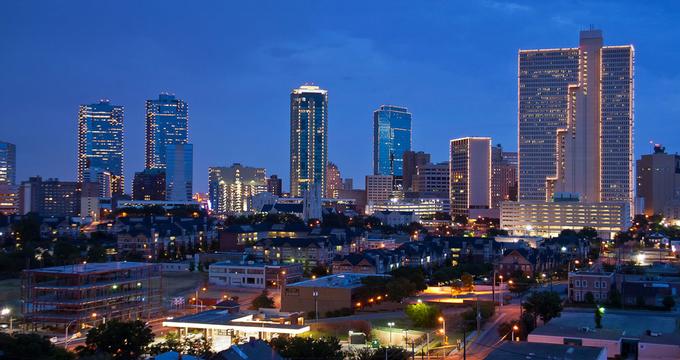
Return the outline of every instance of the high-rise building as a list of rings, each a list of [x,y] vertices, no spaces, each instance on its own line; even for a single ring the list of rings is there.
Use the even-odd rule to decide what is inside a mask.
[[[519,100],[519,201],[550,201],[555,192],[571,192],[579,195],[581,202],[626,202],[632,205],[633,171],[633,145],[632,140],[633,118],[633,80],[634,50],[631,45],[619,46],[604,46],[601,30],[589,30],[580,32],[580,45],[576,48],[529,50],[519,50],[518,96]]]
[[[10,143],[0,141],[0,214],[13,214],[17,212],[19,204],[18,195],[18,188],[16,185],[16,146]]]
[[[133,200],[156,201],[166,201],[166,178],[164,169],[146,169],[140,172],[136,172],[133,181]]]
[[[122,106],[112,105],[109,100],[104,99],[96,103],[85,105],[80,105],[78,116],[78,167],[77,182],[96,182],[103,179],[110,180],[111,188],[111,193],[119,195],[124,193],[124,174],[123,170],[124,158],[124,110]],[[101,173],[109,173],[102,177]]]
[[[171,144],[166,146],[165,153],[167,162],[165,171],[166,191],[166,201],[191,201],[193,193],[193,144]]]
[[[413,184],[412,186],[413,192],[417,193],[417,197],[440,197],[447,198],[449,197],[450,175],[449,162],[443,162],[436,164],[422,164],[417,166],[417,173],[413,177]]]
[[[491,209],[491,139],[487,137],[467,137],[450,140],[450,203],[452,215],[461,215],[470,216],[471,210]]]
[[[264,168],[259,168],[244,166],[238,163],[236,163],[229,167],[209,167],[209,196],[213,211],[219,214],[235,213],[248,211],[252,211],[252,196],[268,191],[269,179],[266,178],[266,172]]]
[[[391,197],[393,192],[394,181],[392,175],[370,175],[366,177],[366,200],[368,204],[381,203],[388,201]]]
[[[374,111],[374,175],[390,175],[396,177],[399,183],[403,175],[403,160],[404,152],[411,150],[411,127],[412,115],[406,107],[383,105],[380,108]]]
[[[268,192],[276,196],[281,196],[282,192],[282,179],[278,178],[278,176],[276,175],[271,175],[267,180],[267,192]]]
[[[156,168],[164,169],[167,165],[166,150],[167,145],[184,144],[188,144],[188,107],[187,103],[170,94],[163,93],[156,99],[146,101],[145,165],[147,169]]]
[[[326,191],[325,198],[338,198],[339,194],[339,190],[342,189],[342,180],[340,172],[338,166],[332,162],[328,162],[327,166],[326,175]]]
[[[19,191],[19,199],[20,203],[19,210],[19,214],[25,214],[33,212],[45,217],[54,217],[75,216],[79,214],[80,210],[80,190],[83,183],[68,181],[61,181],[51,178],[43,181],[41,177],[37,176],[35,177],[30,177],[28,181],[22,182]]]
[[[6,142],[0,141],[0,184],[12,185],[16,185],[16,145]]]
[[[304,85],[292,90],[290,97],[291,102],[290,107],[290,188],[291,196],[300,197],[305,190],[311,189],[311,184],[321,184],[321,191],[326,192],[325,176],[327,161],[328,146],[327,142],[328,120],[328,91],[316,86]]]
[[[352,190],[354,189],[353,182],[353,178],[344,178],[342,184],[342,189],[345,190]]]
[[[408,191],[413,190],[413,177],[417,174],[418,166],[429,164],[431,160],[431,154],[420,151],[417,152],[408,150],[403,153],[403,190]]]
[[[492,208],[499,208],[502,201],[517,201],[517,165],[516,161],[517,157],[517,152],[505,152],[500,144],[492,147]]]
[[[644,214],[650,216],[656,214],[662,214],[667,217],[672,216],[676,211],[668,211],[669,208],[680,208],[680,155],[674,154],[667,154],[664,147],[660,145],[655,145],[653,154],[644,155],[636,162],[637,184],[637,196],[643,199],[644,203]]]

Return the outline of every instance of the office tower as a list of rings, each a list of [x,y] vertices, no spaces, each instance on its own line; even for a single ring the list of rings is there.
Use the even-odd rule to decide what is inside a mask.
[[[516,152],[505,152],[500,144],[492,147],[492,208],[499,208],[501,201],[517,201],[517,173]]]
[[[411,124],[412,116],[408,109],[404,107],[387,105],[382,105],[379,109],[374,111],[374,175],[390,175],[395,176],[399,184],[403,175],[403,160],[404,152],[411,150]]]
[[[320,183],[322,192],[326,190],[326,164],[328,160],[328,91],[315,86],[303,85],[290,93],[290,195],[297,197],[302,196],[302,192],[309,189],[311,184]]]
[[[268,192],[276,196],[281,196],[282,192],[282,179],[278,178],[278,176],[276,175],[272,175],[266,180],[267,186],[267,192]]]
[[[578,48],[569,48],[519,51],[518,95],[519,99],[519,201],[549,201],[555,192],[570,192],[578,195],[581,202],[623,202],[632,203],[632,179],[633,80],[634,50],[632,46],[603,46],[602,32],[597,29],[580,32],[580,43]]]
[[[656,144],[652,154],[642,155],[640,159],[636,161],[637,185],[637,196],[644,200],[644,214],[650,216],[656,214],[662,214],[666,217],[676,219],[675,213],[679,212],[676,208],[680,208],[680,155],[674,154],[667,154],[663,146]]]
[[[0,184],[12,185],[16,185],[16,145],[9,143],[0,141]]]
[[[166,200],[171,201],[191,201],[193,192],[193,144],[171,144],[166,146],[165,152],[166,160]]]
[[[417,170],[418,166],[423,165],[429,164],[431,160],[429,159],[431,158],[430,154],[420,151],[417,152],[413,151],[405,151],[403,154],[403,189],[407,191],[413,190],[413,177],[417,174]]]
[[[20,208],[18,213],[23,214],[33,212],[45,217],[54,217],[75,216],[79,214],[80,208],[80,196],[82,184],[88,184],[90,183],[69,182],[51,178],[44,181],[38,176],[36,177],[30,177],[28,181],[22,182],[19,191]]]
[[[145,165],[147,169],[156,168],[164,169],[167,165],[166,150],[166,145],[183,144],[188,144],[188,107],[187,103],[170,94],[163,93],[159,95],[158,99],[146,101]]]
[[[16,213],[18,209],[18,188],[16,185],[16,146],[10,143],[0,141],[0,214],[8,215]]]
[[[94,182],[104,179],[110,180],[111,188],[111,193],[119,195],[124,193],[124,174],[123,170],[124,158],[124,110],[122,106],[112,105],[109,100],[104,99],[96,103],[85,105],[80,105],[78,116],[78,167],[77,182]],[[108,173],[110,178],[106,175],[100,177],[101,173]]]
[[[466,137],[450,140],[450,203],[452,215],[462,215],[469,216],[477,211],[470,210],[491,209],[491,139],[487,137]]]
[[[344,178],[342,184],[342,189],[345,190],[352,190],[354,189],[353,184],[353,178]]]
[[[338,198],[339,194],[339,190],[342,189],[342,180],[340,172],[338,166],[332,162],[328,162],[327,166],[326,175],[326,191],[325,198]]]
[[[313,219],[322,220],[322,192],[320,183],[313,183],[310,189],[303,191],[303,220],[306,222]]]
[[[368,204],[380,203],[388,201],[392,195],[394,183],[393,176],[391,175],[370,175],[366,177],[366,200]]]
[[[417,173],[413,177],[413,183],[412,187],[415,197],[426,197],[430,198],[435,197],[449,198],[450,175],[449,162],[442,162],[437,164],[422,164],[417,166]]]
[[[164,169],[146,169],[140,172],[136,172],[133,181],[133,191],[132,195],[134,200],[159,201],[166,201],[166,178]]]
[[[236,163],[229,167],[209,167],[209,197],[214,211],[219,214],[235,213],[249,211],[253,210],[251,200],[253,196],[267,191],[269,182],[266,176],[266,172],[264,168],[249,167]],[[278,185],[280,190],[280,182]]]

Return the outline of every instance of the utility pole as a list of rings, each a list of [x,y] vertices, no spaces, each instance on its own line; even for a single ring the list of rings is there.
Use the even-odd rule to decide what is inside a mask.
[[[495,294],[496,274],[495,264],[494,267],[492,281],[492,297],[494,305],[494,307],[496,306],[495,303],[496,299]],[[502,302],[502,299],[501,300]]]

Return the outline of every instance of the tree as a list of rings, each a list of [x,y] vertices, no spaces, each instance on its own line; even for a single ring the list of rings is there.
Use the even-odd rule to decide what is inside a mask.
[[[311,274],[317,277],[319,277],[324,276],[328,274],[328,271],[326,267],[320,264],[315,265],[310,271]]]
[[[545,323],[549,322],[552,318],[559,317],[563,308],[559,294],[556,292],[545,291],[541,292],[536,292],[531,295],[527,299],[522,305],[526,312],[532,313],[535,317],[539,317]]]
[[[575,230],[569,229],[563,229],[559,234],[558,238],[566,238],[577,237],[578,235],[578,234]]]
[[[392,360],[406,360],[410,359],[410,352],[407,350],[400,347],[392,346],[386,348],[382,347],[378,349],[373,349],[367,347],[359,349],[353,349],[345,353],[346,359],[349,360],[383,360],[386,358]]]
[[[110,320],[99,325],[88,332],[85,346],[79,346],[77,349],[80,355],[85,356],[100,353],[110,354],[113,359],[128,360],[136,360],[144,353],[147,346],[154,340],[154,336],[150,328],[143,322],[139,320],[128,322],[124,322],[116,320]]]
[[[474,286],[473,279],[472,275],[468,274],[469,273],[466,273],[462,274],[461,279],[462,286],[466,291],[470,291],[474,290]]]
[[[608,299],[609,305],[617,307],[621,307],[621,293],[617,290],[619,289],[613,287],[609,293]]]
[[[155,355],[170,351],[175,351],[179,353],[197,356],[205,358],[212,354],[211,347],[211,342],[204,337],[187,337],[181,338],[175,333],[168,333],[165,338],[165,341],[151,345],[147,350],[148,354]]]
[[[338,339],[334,337],[315,339],[308,337],[293,337],[289,338],[277,337],[269,341],[272,348],[280,354],[284,358],[293,360],[304,359],[343,360],[344,356],[341,346]]]
[[[676,303],[673,297],[669,295],[670,296],[665,296],[662,301],[662,303],[665,309],[670,310],[675,307]]]
[[[104,262],[107,260],[107,256],[106,251],[102,245],[98,243],[92,245],[88,248],[87,255],[87,261],[90,262],[95,263],[100,262]]]
[[[80,249],[71,241],[67,240],[59,240],[54,244],[53,249],[53,257],[57,260],[62,264],[71,264],[76,262],[79,260],[81,253]]]
[[[269,296],[269,294],[268,290],[264,289],[261,293],[261,294],[254,298],[250,307],[250,309],[255,310],[262,308],[273,308],[275,304],[273,298]]]
[[[439,309],[431,305],[423,303],[418,303],[409,305],[405,308],[405,312],[409,319],[413,322],[414,326],[424,328],[434,328],[437,324],[437,320],[440,314]]]
[[[408,280],[404,278],[395,278],[389,280],[386,285],[385,289],[389,299],[396,302],[400,302],[405,298],[410,296],[417,292],[415,285]]]
[[[596,229],[592,227],[584,227],[578,232],[578,236],[581,238],[586,239],[591,241],[596,239],[598,238],[598,234]]]
[[[468,217],[464,215],[455,215],[453,218],[453,222],[461,226],[466,225],[467,225],[468,221]]]
[[[4,356],[0,356],[3,359],[28,360],[68,360],[76,358],[74,354],[66,350],[59,347],[55,347],[47,338],[34,333],[26,334],[14,334],[10,335],[5,333],[0,333],[0,352],[4,352]]]

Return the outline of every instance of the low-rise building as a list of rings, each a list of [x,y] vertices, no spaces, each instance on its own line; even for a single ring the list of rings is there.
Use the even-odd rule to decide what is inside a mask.
[[[230,287],[272,288],[276,288],[284,285],[288,283],[293,283],[302,279],[302,264],[266,264],[261,262],[247,261],[236,262],[228,261],[212,263],[209,267],[209,283],[214,285]]]
[[[381,221],[383,225],[396,226],[407,225],[418,221],[418,217],[416,216],[415,212],[411,211],[377,211],[372,214],[372,216],[377,218]]]
[[[498,270],[500,274],[508,278],[515,272],[520,271],[525,275],[529,276],[533,276],[534,272],[534,265],[528,258],[528,252],[521,249],[514,249],[506,252],[500,260],[498,266]]]
[[[520,360],[543,359],[565,360],[569,359],[588,360],[607,360],[607,348],[600,347],[568,345],[528,342],[504,342],[484,358],[487,360]]]
[[[253,255],[258,259],[268,263],[272,262],[285,263],[300,263],[307,270],[319,265],[326,266],[330,266],[333,259],[338,255],[346,255],[350,253],[352,246],[351,240],[340,240],[333,236],[318,236],[312,237],[291,238],[289,237],[263,239],[258,241],[251,247],[246,249],[246,253]]]
[[[577,272],[569,272],[568,277],[568,300],[571,302],[585,302],[589,296],[588,293],[592,294],[594,303],[600,303],[608,300],[611,290],[616,286],[614,273],[606,272],[579,271]]]
[[[364,286],[362,280],[367,277],[380,275],[343,273],[331,275],[287,285],[284,290],[281,302],[281,310],[306,313],[317,311],[322,316],[328,312],[344,309],[352,308],[356,300],[355,296],[358,290]]]

